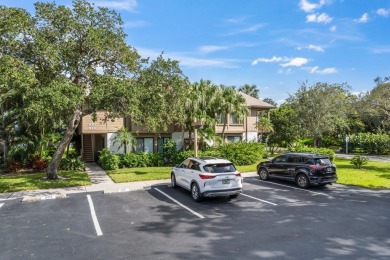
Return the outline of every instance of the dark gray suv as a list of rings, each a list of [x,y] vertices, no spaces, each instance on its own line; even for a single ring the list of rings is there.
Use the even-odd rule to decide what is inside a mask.
[[[311,185],[322,185],[331,184],[337,181],[336,167],[330,160],[328,156],[319,154],[307,153],[285,153],[287,154],[280,155],[269,161],[259,163],[257,166],[257,172],[261,180],[267,180],[270,178],[274,178],[293,181],[301,188],[307,188]]]

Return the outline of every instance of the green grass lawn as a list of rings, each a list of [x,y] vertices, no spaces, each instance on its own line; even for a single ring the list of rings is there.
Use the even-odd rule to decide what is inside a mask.
[[[361,169],[357,169],[346,159],[336,159],[335,162],[337,166],[337,173],[339,178],[338,183],[341,184],[358,186],[373,189],[379,189],[390,188],[390,163],[384,163],[371,161]],[[132,168],[120,169],[107,172],[114,182],[118,183],[139,181],[154,180],[169,179],[170,177],[171,167],[151,167],[149,168]],[[243,166],[237,166],[237,169],[241,172],[251,172],[256,171],[257,162],[255,164]]]
[[[357,169],[346,159],[335,159],[335,164],[337,165],[338,183],[341,184],[358,186],[373,189],[390,189],[390,163],[386,163],[370,161],[361,170]],[[41,189],[58,188],[77,186],[83,186],[91,184],[88,176],[86,172],[60,172],[60,176],[65,179],[50,181],[45,180],[46,174],[42,173],[37,173],[23,174],[14,176],[0,175],[0,193],[16,191]],[[170,178],[171,167],[151,167],[147,168],[132,168],[120,169],[107,172],[114,182],[118,183],[140,181],[168,179]],[[236,166],[240,172],[251,172],[256,171],[257,162],[255,164],[243,166]]]
[[[373,189],[386,189],[390,188],[390,163],[378,162],[370,161],[360,169],[355,168],[354,165],[350,164],[348,159],[335,159],[335,163],[337,167],[337,171],[338,179],[337,183],[341,184],[350,185]]]
[[[142,181],[153,180],[170,179],[170,175],[172,167],[150,167],[146,168],[127,168],[115,170],[106,171],[111,178],[112,178],[114,182],[119,183],[127,182]],[[237,166],[238,171],[243,172],[251,172],[256,171],[256,167],[257,163],[251,165],[241,166]]]
[[[106,171],[113,181],[117,183],[129,182],[142,181],[153,180],[170,179],[170,175],[172,167],[146,167],[144,168],[125,168],[116,170],[112,170]]]
[[[43,173],[32,173],[16,175],[17,176],[0,175],[0,193],[19,191],[32,190],[40,189],[61,188],[67,187],[80,186],[91,185],[91,183],[87,173],[85,172],[70,172],[64,171],[59,173],[59,177],[63,177],[59,180],[51,181],[45,179],[47,174]]]

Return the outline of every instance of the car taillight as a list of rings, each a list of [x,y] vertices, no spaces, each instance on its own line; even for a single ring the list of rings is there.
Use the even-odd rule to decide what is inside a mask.
[[[235,174],[235,176],[240,177],[241,177],[241,173],[239,172]]]
[[[200,175],[199,173],[199,177],[202,179],[212,179],[216,177],[217,176],[213,175],[201,173]]]

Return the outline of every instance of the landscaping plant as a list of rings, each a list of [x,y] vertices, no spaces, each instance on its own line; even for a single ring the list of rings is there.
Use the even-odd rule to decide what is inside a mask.
[[[354,165],[356,168],[361,169],[363,165],[369,164],[368,163],[369,159],[368,158],[363,156],[358,155],[351,158],[350,163]]]

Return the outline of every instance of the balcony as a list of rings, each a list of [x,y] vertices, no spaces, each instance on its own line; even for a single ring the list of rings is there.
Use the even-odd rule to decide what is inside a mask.
[[[95,134],[112,133],[117,132],[120,128],[124,127],[123,118],[118,118],[114,120],[109,119],[105,121],[104,116],[105,112],[101,111],[100,111],[98,112],[97,113],[97,119],[94,123],[92,120],[92,115],[87,115],[82,118],[82,121],[80,131],[81,134]]]

